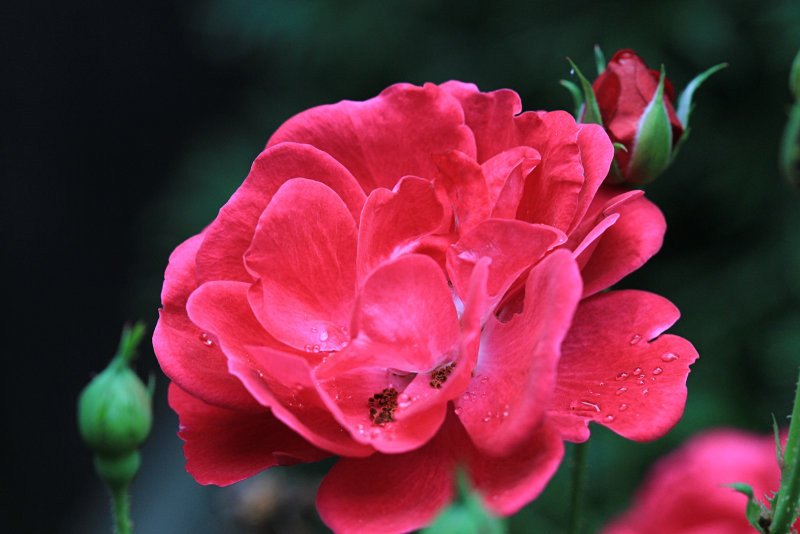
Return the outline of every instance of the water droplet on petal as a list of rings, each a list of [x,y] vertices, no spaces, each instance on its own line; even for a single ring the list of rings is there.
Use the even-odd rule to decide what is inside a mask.
[[[490,420],[490,418],[489,417],[485,417],[483,420],[483,422],[489,422]]]
[[[317,344],[313,345],[312,350],[313,353],[318,353],[320,352],[320,348],[319,345],[315,345]]]
[[[673,353],[669,352],[662,354],[661,359],[665,362],[671,362],[676,360],[680,357],[679,356]]]
[[[398,406],[401,407],[406,407],[411,403],[411,399],[410,398],[407,394],[403,393],[401,393],[398,397]]]
[[[662,373],[663,371],[663,369],[659,367],[656,367],[653,371],[653,375],[658,375]]]
[[[616,380],[618,381],[622,381],[627,379],[629,375],[629,374],[625,372],[621,372],[616,376]]]
[[[627,391],[627,388],[625,387],[622,387],[618,388],[615,394],[618,396],[621,395]]]
[[[313,333],[317,332],[317,328],[316,327],[312,327],[311,326],[310,331]]]
[[[630,340],[630,344],[633,345],[637,344],[640,340],[642,335],[636,334],[632,336],[632,337]]]
[[[329,335],[326,330],[324,330],[320,333],[319,337],[320,341],[326,341],[329,337]]]
[[[307,352],[311,352],[312,350],[312,346],[310,344],[306,344],[304,348],[305,351]]]
[[[588,401],[582,400],[584,401],[572,401],[570,404],[570,410],[577,411],[589,411],[600,412],[600,407],[596,404]]]
[[[502,415],[504,416],[502,417],[508,417],[509,413],[508,411],[504,411]]]
[[[643,371],[641,368],[637,367],[637,368],[633,370],[632,374],[635,376],[637,376],[641,375]]]
[[[463,413],[463,409],[460,407],[456,407],[454,411],[455,414],[457,415],[461,415]]]
[[[646,388],[642,391],[642,395],[645,396],[649,393],[649,389],[647,388]]]
[[[213,341],[206,332],[202,332],[199,336],[200,341],[205,345],[209,347],[213,345]]]
[[[618,409],[619,409],[620,412],[624,411],[628,409],[628,405],[624,403],[623,403],[621,404],[620,404]]]
[[[606,423],[610,423],[614,421],[615,420],[615,416],[613,415],[608,415],[604,417],[603,421]]]

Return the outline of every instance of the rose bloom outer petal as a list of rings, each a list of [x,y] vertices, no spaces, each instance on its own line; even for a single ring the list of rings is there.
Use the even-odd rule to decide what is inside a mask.
[[[576,226],[586,210],[605,175],[602,167],[613,158],[613,147],[607,136],[596,128],[577,124],[569,113],[561,111],[549,112],[525,112],[514,119],[520,131],[520,143],[532,147],[540,153],[542,161],[526,178],[524,189],[515,217],[524,221],[551,225],[567,233]]]
[[[245,253],[244,261],[251,274],[258,279],[250,289],[248,296],[252,309],[259,321],[275,338],[299,350],[339,350],[350,341],[349,329],[355,296],[356,280],[355,264],[357,241],[356,225],[346,206],[333,190],[321,183],[305,179],[293,179],[283,184],[273,197],[260,219],[250,247]]]
[[[643,265],[661,248],[666,230],[666,222],[659,208],[638,192],[603,187],[598,194],[589,213],[595,211],[597,206],[603,206],[593,218],[596,222],[596,228],[607,223],[611,223],[595,235],[588,236],[592,239],[591,246],[581,252],[578,258],[584,282],[584,296],[588,296],[608,288]],[[612,222],[607,219],[616,215],[617,219]]]
[[[363,102],[343,101],[335,104],[319,106],[300,113],[283,124],[268,141],[268,147],[287,141],[309,144],[331,155],[353,174],[367,193],[378,187],[392,189],[401,177],[408,175],[433,177],[436,169],[430,155],[455,149],[475,158],[475,141],[471,131],[464,123],[464,114],[458,101],[447,92],[432,84],[417,87],[409,84],[396,84],[384,90],[376,97]]]
[[[204,284],[193,294],[187,306],[192,319],[217,336],[220,347],[227,357],[229,373],[239,378],[252,396],[262,405],[271,408],[273,415],[314,445],[337,454],[362,456],[371,452],[372,448],[357,443],[335,420],[320,397],[311,376],[311,366],[319,362],[319,353],[297,353],[275,341],[259,324],[249,307],[247,299],[248,284],[244,283],[219,281]]]
[[[260,413],[240,412],[210,405],[183,391],[174,383],[170,383],[168,397],[170,407],[178,414],[180,421],[179,436],[185,441],[184,451],[187,460],[186,469],[200,484],[230,485],[276,465],[289,465],[302,462],[313,462],[328,457],[329,453],[313,446],[279,421],[266,408]]]
[[[454,244],[447,249],[446,264],[448,274],[458,294],[465,294],[474,266],[480,258],[490,258],[488,284],[487,288],[492,304],[496,303],[517,278],[527,269],[539,261],[548,251],[564,242],[566,238],[563,233],[554,228],[543,225],[535,225],[514,220],[500,219],[489,219],[483,221],[464,235]]]
[[[563,344],[555,391],[550,403],[548,414],[566,440],[583,442],[589,437],[588,422],[593,421],[608,427],[624,437],[637,441],[648,441],[662,436],[676,424],[682,415],[687,393],[685,384],[690,364],[696,360],[697,352],[689,342],[677,336],[660,334],[674,323],[680,315],[676,307],[664,298],[650,293],[632,290],[602,293],[583,300],[576,311],[571,328]]]
[[[521,101],[517,93],[508,89],[503,89],[486,93],[480,92],[476,85],[457,81],[449,81],[439,86],[458,99],[463,109],[466,123],[474,134],[477,148],[477,161],[481,164],[501,152],[515,146],[519,145],[518,133],[514,123],[514,117],[520,113],[522,109]]]
[[[353,218],[357,220],[366,198],[363,191],[352,175],[338,162],[329,155],[311,146],[292,143],[286,143],[266,149],[256,158],[246,179],[220,211],[219,215],[204,232],[206,237],[197,255],[197,277],[199,283],[215,280],[253,281],[252,277],[246,270],[242,258],[251,243],[259,218],[274,194],[285,181],[299,177],[315,180],[332,188],[347,206]]]
[[[763,496],[777,490],[780,485],[780,471],[775,459],[775,442],[773,436],[760,436],[736,430],[720,428],[704,432],[693,437],[679,449],[657,461],[648,474],[645,481],[637,491],[631,508],[602,530],[602,534],[670,534],[678,532],[700,534],[749,534],[754,532],[743,512],[748,498],[724,485],[739,482],[751,485],[756,496],[764,503]],[[799,519],[794,524],[795,528],[800,527]]]
[[[317,509],[323,521],[335,532],[342,534],[389,534],[413,531],[428,525],[441,510],[452,500],[454,494],[455,448],[447,446],[451,443],[446,433],[440,432],[435,438],[422,447],[402,454],[376,454],[364,459],[341,458],[322,481],[317,496]]]
[[[487,184],[480,165],[472,158],[458,151],[451,151],[433,155],[433,160],[438,169],[435,181],[436,186],[444,189],[451,202],[456,220],[456,226],[459,233],[468,231],[490,215],[491,209]]]
[[[369,196],[364,206],[359,225],[357,263],[358,279],[363,282],[370,273],[382,263],[427,245],[427,238],[433,234],[445,232],[449,229],[451,214],[449,206],[445,206],[437,195],[432,183],[426,179],[414,177],[404,177],[392,191],[383,188],[375,189]]]
[[[196,289],[195,258],[197,250],[204,237],[200,234],[189,239],[177,247],[170,256],[162,292],[163,309],[159,312],[159,319],[153,332],[153,346],[160,365],[165,374],[187,392],[211,404],[236,410],[262,411],[261,407],[246,390],[238,379],[228,372],[226,359],[214,337],[193,323],[187,315],[186,304],[190,294]]]
[[[501,456],[510,454],[528,440],[531,433],[541,422],[555,383],[561,344],[570,326],[582,289],[580,276],[577,266],[568,251],[561,250],[553,253],[531,270],[525,288],[524,310],[506,323],[501,323],[492,316],[484,327],[478,361],[466,393],[455,400],[456,412],[476,447],[487,455]]]
[[[530,433],[527,440],[511,454],[499,457],[487,456],[473,448],[470,454],[469,465],[470,477],[476,490],[482,497],[487,508],[492,512],[501,516],[507,516],[515,513],[538,496],[558,469],[564,454],[564,446],[560,435],[556,429],[545,420],[535,431]]]

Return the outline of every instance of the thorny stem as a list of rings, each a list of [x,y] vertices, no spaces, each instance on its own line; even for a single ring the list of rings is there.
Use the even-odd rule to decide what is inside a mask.
[[[781,486],[774,502],[773,517],[769,530],[770,534],[788,534],[793,532],[792,526],[798,515],[798,509],[800,505],[800,378],[795,395],[795,400],[791,416],[790,424],[787,441],[783,454],[783,461],[781,467]]]

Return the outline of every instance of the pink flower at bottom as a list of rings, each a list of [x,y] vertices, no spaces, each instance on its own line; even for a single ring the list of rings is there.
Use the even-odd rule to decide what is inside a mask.
[[[613,146],[600,126],[578,124],[565,112],[522,112],[518,95],[508,89],[483,94],[474,85],[450,81],[441,85],[393,85],[366,102],[345,101],[304,111],[281,126],[254,163],[249,175],[208,228],[179,246],[170,257],[162,293],[163,308],[152,341],[161,366],[171,381],[169,403],[179,415],[188,471],[202,484],[229,485],[272,466],[315,461],[331,455],[340,457],[320,486],[316,504],[324,521],[336,532],[405,532],[427,525],[454,495],[454,472],[461,467],[493,513],[510,515],[537,496],[560,464],[564,439],[581,442],[589,437],[588,422],[604,425],[630,439],[653,440],[668,431],[684,412],[687,371],[698,354],[687,340],[662,333],[678,319],[678,310],[662,297],[641,291],[603,291],[643,264],[660,248],[666,226],[661,212],[640,193],[602,186],[613,156]]]
[[[765,503],[764,495],[771,495],[780,487],[780,472],[775,456],[776,450],[774,437],[755,435],[731,429],[716,429],[696,436],[679,449],[657,462],[638,491],[630,509],[603,530],[601,534],[751,534],[755,531],[744,515],[747,497],[725,485],[733,483],[747,483],[753,488],[755,496]],[[800,519],[793,527],[800,527]]]

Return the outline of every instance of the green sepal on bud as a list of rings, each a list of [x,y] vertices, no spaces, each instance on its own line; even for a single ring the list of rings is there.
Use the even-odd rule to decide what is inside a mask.
[[[645,109],[638,126],[632,152],[632,157],[628,167],[627,178],[631,183],[640,184],[650,182],[665,170],[670,164],[672,157],[672,129],[664,99],[665,70],[662,65],[660,79],[655,93]]]
[[[580,70],[570,58],[567,58],[572,70],[578,77],[583,93],[583,103],[576,112],[576,120],[582,123],[597,124],[602,126],[603,122],[595,94],[591,84],[585,77]],[[573,90],[562,81],[562,85],[566,87],[572,93],[574,99],[577,92]]]
[[[780,169],[788,183],[800,189],[800,50],[795,57],[790,71],[789,86],[795,100],[789,111],[789,115],[781,141],[779,159]]]
[[[136,348],[144,335],[144,325],[139,323],[132,328],[126,326],[123,330],[119,350],[108,366],[85,387],[78,398],[78,426],[83,439],[95,453],[95,467],[101,478],[112,488],[124,487],[132,481],[139,467],[139,448],[149,435],[152,425],[152,386],[148,388],[130,367],[131,361],[135,358]]]

